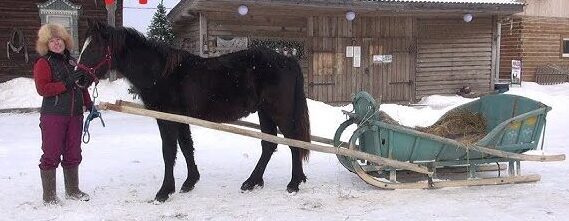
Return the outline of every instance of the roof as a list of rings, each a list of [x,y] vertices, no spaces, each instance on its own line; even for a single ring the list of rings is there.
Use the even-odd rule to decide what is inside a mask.
[[[440,3],[444,4],[448,3],[453,4],[497,4],[501,5],[506,4],[513,4],[517,5],[520,4],[524,4],[524,3],[517,0],[366,0],[364,1],[373,2],[392,2],[413,3]]]
[[[195,19],[198,12],[235,12],[236,8],[241,4],[248,4],[263,10],[256,10],[272,15],[277,15],[277,12],[284,16],[290,15],[292,11],[295,16],[310,16],[318,13],[322,14],[325,13],[334,14],[342,13],[347,10],[351,10],[364,15],[380,14],[384,16],[401,16],[406,15],[437,16],[443,14],[449,16],[453,14],[473,13],[479,16],[484,16],[497,15],[501,16],[514,14],[522,11],[525,4],[522,0],[182,0],[168,13],[168,19],[174,23],[184,24],[183,20],[190,20]]]

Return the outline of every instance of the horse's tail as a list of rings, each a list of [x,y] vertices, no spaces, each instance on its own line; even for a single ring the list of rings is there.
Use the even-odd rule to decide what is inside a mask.
[[[309,116],[307,104],[307,100],[304,91],[304,81],[302,72],[300,66],[295,61],[297,68],[297,75],[295,85],[295,103],[294,118],[297,122],[295,125],[295,134],[297,135],[297,139],[308,142],[310,142],[311,138]],[[299,148],[301,158],[307,161],[309,157],[309,150],[307,149]]]

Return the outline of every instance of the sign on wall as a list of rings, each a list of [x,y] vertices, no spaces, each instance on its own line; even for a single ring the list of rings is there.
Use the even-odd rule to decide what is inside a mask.
[[[361,65],[361,47],[359,46],[347,46],[346,49],[346,57],[349,58],[353,58],[353,63],[352,61],[353,67],[360,67]]]
[[[353,57],[354,53],[354,49],[353,51],[354,47],[352,46],[347,46],[346,49],[346,57],[350,58]]]
[[[516,84],[521,85],[521,78],[522,70],[521,61],[519,60],[512,60],[511,79],[511,84]]]
[[[392,55],[373,55],[373,63],[392,63],[393,57]]]
[[[360,67],[361,65],[361,47],[359,46],[354,46],[353,49],[353,67]]]

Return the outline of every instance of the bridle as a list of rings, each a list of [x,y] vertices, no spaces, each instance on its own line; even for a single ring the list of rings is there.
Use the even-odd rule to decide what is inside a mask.
[[[96,73],[99,68],[106,64],[108,65],[108,69],[110,70],[112,62],[112,56],[110,46],[107,46],[107,50],[105,55],[97,64],[92,67],[90,67],[80,63],[78,63],[76,67],[80,70],[81,70],[88,74],[93,80],[96,86],[99,82],[99,79],[97,78],[95,73]]]
[[[95,84],[93,91],[93,96],[91,109],[89,114],[85,120],[83,131],[82,141],[87,144],[90,140],[89,126],[91,121],[96,118],[100,119],[104,128],[105,124],[103,120],[102,115],[96,108],[95,104],[95,100],[98,96],[97,86],[99,81],[95,74],[99,68],[106,64],[108,65],[108,70],[112,69],[111,68],[112,62],[112,57],[111,50],[110,46],[107,46],[105,55],[97,64],[92,67],[87,66],[78,62],[76,66],[78,70],[81,70],[88,74],[93,80]]]

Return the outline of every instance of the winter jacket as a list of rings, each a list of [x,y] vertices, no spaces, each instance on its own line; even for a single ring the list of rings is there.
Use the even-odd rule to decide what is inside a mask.
[[[87,88],[81,88],[74,86],[71,88],[66,88],[64,81],[72,72],[74,68],[70,61],[74,60],[66,49],[64,54],[49,52],[44,56],[38,58],[34,66],[33,73],[37,91],[43,98],[41,109],[41,113],[61,115],[67,115],[71,116],[82,115],[83,111],[83,106],[90,108],[92,104]]]

